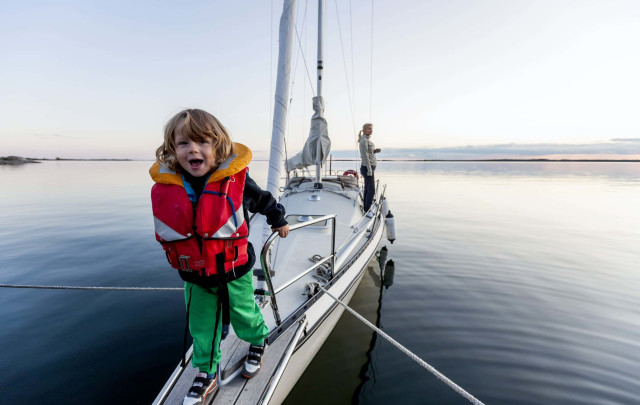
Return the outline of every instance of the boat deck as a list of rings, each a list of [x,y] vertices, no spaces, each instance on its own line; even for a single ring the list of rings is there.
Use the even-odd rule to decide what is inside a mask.
[[[231,332],[221,345],[222,355],[221,365],[223,381],[215,398],[213,404],[253,405],[259,402],[266,390],[285,354],[289,345],[295,337],[296,326],[290,328],[285,332],[270,346],[266,349],[260,373],[249,381],[240,375],[228,379],[235,372],[239,374],[250,344],[239,339]],[[198,371],[189,362],[185,368],[178,366],[174,374],[180,373],[173,387],[169,387],[171,380],[165,386],[162,391],[170,389],[168,395],[164,401],[159,397],[155,399],[154,404],[181,405]]]

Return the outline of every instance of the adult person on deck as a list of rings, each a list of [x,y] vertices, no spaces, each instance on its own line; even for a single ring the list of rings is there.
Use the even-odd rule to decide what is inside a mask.
[[[364,180],[364,210],[365,212],[369,210],[372,204],[375,192],[375,182],[374,173],[377,162],[375,154],[380,152],[382,149],[376,149],[374,143],[370,140],[373,130],[373,125],[370,123],[365,123],[359,133],[358,138],[359,147],[361,158],[361,164],[360,171]],[[370,213],[368,216],[372,216]]]

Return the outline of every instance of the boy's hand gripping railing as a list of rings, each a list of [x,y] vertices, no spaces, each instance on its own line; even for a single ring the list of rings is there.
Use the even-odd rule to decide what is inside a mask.
[[[270,273],[270,267],[267,258],[268,251],[278,235],[278,232],[273,232],[267,239],[262,249],[260,259],[269,292],[271,304],[277,325],[282,323],[277,305],[276,294],[280,292],[310,272],[321,266],[327,261],[331,261],[331,271],[330,278],[332,278],[335,272],[335,259],[336,255],[335,248],[335,244],[336,214],[332,214],[316,218],[306,222],[293,225],[289,228],[290,232],[324,221],[331,220],[332,225],[331,238],[331,254],[316,263],[315,264],[284,284],[276,290],[274,289]]]

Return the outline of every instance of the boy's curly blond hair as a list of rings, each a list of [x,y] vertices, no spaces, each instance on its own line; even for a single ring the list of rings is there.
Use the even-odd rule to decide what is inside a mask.
[[[183,134],[192,140],[199,142],[208,139],[212,141],[212,147],[215,159],[218,164],[226,160],[233,152],[233,144],[227,131],[217,118],[204,110],[196,109],[185,109],[172,117],[166,124],[164,128],[164,143],[156,151],[156,157],[159,162],[164,164],[172,170],[179,170],[180,166],[177,160],[174,131],[179,124],[184,120],[184,125],[182,129]]]

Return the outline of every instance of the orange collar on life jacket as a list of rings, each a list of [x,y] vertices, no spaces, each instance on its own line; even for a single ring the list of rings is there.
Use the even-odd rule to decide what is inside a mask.
[[[239,143],[234,143],[234,150],[233,154],[220,164],[216,170],[211,175],[207,181],[207,183],[215,182],[239,172],[250,164],[252,157],[252,151],[246,146]],[[156,161],[149,170],[151,178],[157,183],[166,184],[173,184],[184,187],[182,177],[179,171],[172,170]]]

